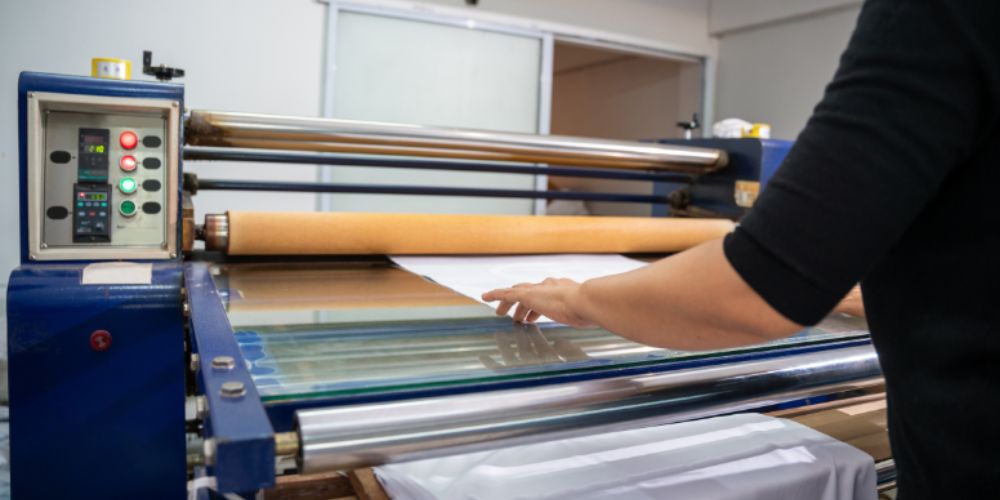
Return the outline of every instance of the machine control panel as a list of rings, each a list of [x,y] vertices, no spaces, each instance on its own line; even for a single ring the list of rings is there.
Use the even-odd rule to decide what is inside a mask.
[[[179,103],[130,98],[52,94],[37,106],[28,146],[35,149],[34,161],[29,160],[29,259],[40,260],[156,259],[176,257],[178,192]]]
[[[106,243],[111,241],[110,213],[111,193],[110,187],[106,184],[75,184],[74,193],[73,242],[78,243],[88,243],[101,242]]]

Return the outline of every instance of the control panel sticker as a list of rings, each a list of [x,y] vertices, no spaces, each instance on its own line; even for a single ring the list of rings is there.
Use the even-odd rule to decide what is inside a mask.
[[[103,262],[88,265],[82,270],[81,285],[107,285],[130,284],[152,284],[152,263],[118,262]]]

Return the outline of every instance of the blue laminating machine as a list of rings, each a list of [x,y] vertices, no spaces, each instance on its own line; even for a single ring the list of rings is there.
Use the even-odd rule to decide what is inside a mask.
[[[847,393],[880,376],[863,322],[835,319],[793,337],[759,346],[716,352],[679,352],[641,346],[603,330],[519,325],[494,317],[491,309],[391,264],[382,256],[226,256],[231,233],[228,216],[216,213],[195,227],[191,197],[200,190],[225,189],[384,193],[597,200],[652,204],[661,214],[740,218],[787,152],[788,143],[754,140],[707,140],[657,145],[276,116],[184,110],[183,86],[22,72],[19,84],[21,266],[11,274],[7,300],[10,374],[12,490],[15,498],[204,498],[221,494],[249,498],[276,486],[278,476],[313,474],[640,425],[815,401]],[[549,168],[557,175],[654,182],[654,195],[366,185],[274,183],[206,180],[182,173],[182,160],[217,160],[502,172],[535,176]],[[209,252],[194,249],[195,239],[203,239]]]

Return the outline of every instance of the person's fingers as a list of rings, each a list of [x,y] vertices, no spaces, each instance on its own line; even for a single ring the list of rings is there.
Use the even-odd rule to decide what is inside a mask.
[[[487,292],[482,295],[482,299],[487,302],[490,302],[502,299],[504,295],[511,290],[507,288],[502,288],[500,289],[495,289]]]
[[[531,311],[527,306],[520,302],[515,310],[513,318],[515,321],[522,322],[524,321],[526,317]]]
[[[496,313],[499,316],[503,316],[507,315],[510,310],[517,302],[504,300],[497,306]]]
[[[533,311],[531,311],[527,316],[524,321],[526,323],[534,323],[540,318],[541,314],[537,312]]]

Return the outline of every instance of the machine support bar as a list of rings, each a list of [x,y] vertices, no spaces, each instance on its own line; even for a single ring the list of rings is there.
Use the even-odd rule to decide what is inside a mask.
[[[189,147],[184,147],[183,154],[185,160],[203,160],[261,162],[295,164],[413,169],[508,173],[528,175],[544,175],[581,178],[614,179],[632,181],[691,182],[692,176],[680,173],[583,167],[541,166],[465,161],[401,158],[391,158],[323,153],[265,150],[239,149],[211,147]]]
[[[868,345],[750,361],[722,366],[537,387],[434,398],[297,411],[296,418],[300,440],[299,467],[303,473],[353,468],[492,449],[504,446],[688,420],[708,416],[743,411],[877,383],[881,375],[875,350]]]
[[[184,275],[190,309],[191,336],[200,366],[198,370],[199,384],[207,399],[209,415],[205,445],[205,459],[217,481],[217,489],[222,493],[254,491],[273,486],[275,478],[275,441],[273,429],[263,407],[234,335],[208,267],[206,263],[190,263],[185,265]]]
[[[654,204],[665,204],[667,199],[656,196],[598,192],[579,192],[520,190],[423,186],[310,183],[263,181],[243,181],[204,179],[198,179],[198,190],[263,191],[294,192],[415,195],[483,197],[594,201]]]

